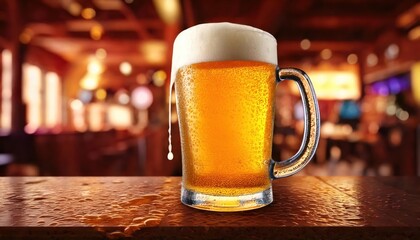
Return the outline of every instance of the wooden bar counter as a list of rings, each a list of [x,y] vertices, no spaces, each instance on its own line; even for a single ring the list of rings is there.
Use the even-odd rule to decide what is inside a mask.
[[[236,239],[410,239],[420,239],[420,178],[412,177],[312,177],[294,176],[273,182],[274,202],[269,206],[251,211],[231,213],[221,213],[198,210],[180,204],[180,178],[176,177],[0,177],[0,239]]]

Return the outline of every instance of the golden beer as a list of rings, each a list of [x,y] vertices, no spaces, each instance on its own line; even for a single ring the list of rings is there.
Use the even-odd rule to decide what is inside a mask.
[[[268,166],[272,151],[272,142],[275,84],[275,65],[266,63],[250,61],[215,61],[188,65],[180,68],[177,74],[175,84],[177,96],[177,107],[180,123],[181,142],[183,159],[183,187],[194,192],[216,196],[237,196],[258,193],[270,188],[271,180],[269,175]]]

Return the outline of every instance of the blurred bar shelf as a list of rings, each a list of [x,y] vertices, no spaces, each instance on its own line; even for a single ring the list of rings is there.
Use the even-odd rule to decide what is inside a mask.
[[[207,212],[190,208],[181,204],[179,199],[180,177],[0,177],[0,239],[187,239],[369,239],[420,239],[420,177],[321,177],[295,176],[273,182],[274,201],[271,205],[257,210],[233,213]]]

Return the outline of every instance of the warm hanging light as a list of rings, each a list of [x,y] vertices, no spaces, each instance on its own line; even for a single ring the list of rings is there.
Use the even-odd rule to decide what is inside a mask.
[[[103,27],[99,24],[95,24],[90,30],[90,35],[93,40],[100,40],[102,37],[104,31]]]
[[[368,54],[366,61],[368,66],[371,67],[376,66],[378,62],[378,58],[376,54],[372,53]]]
[[[144,85],[148,83],[149,81],[145,74],[143,73],[139,73],[141,74],[138,74],[136,78],[136,82],[141,85]]]
[[[97,88],[99,84],[99,76],[94,74],[86,74],[82,79],[80,83],[80,87],[87,90],[93,90]]]
[[[300,43],[300,45],[301,49],[306,50],[307,50],[311,47],[311,43],[309,39],[303,39]]]
[[[140,51],[142,55],[143,55],[146,62],[152,65],[157,65],[165,63],[167,55],[167,44],[163,41],[152,40],[150,41],[146,41],[141,43],[140,47]]]
[[[95,53],[95,57],[101,60],[105,59],[107,55],[107,51],[105,49],[101,48],[100,48],[96,50]]]
[[[83,78],[82,79],[80,83],[81,88],[87,90],[93,90],[98,88],[99,82],[101,74],[103,73],[105,69],[104,66],[101,61],[94,57],[93,57],[91,58],[90,58],[88,63],[87,66],[87,72]]]
[[[420,39],[420,26],[418,26],[410,30],[408,34],[408,38],[412,41]]]
[[[357,63],[358,62],[358,58],[356,54],[349,54],[347,57],[347,61],[349,64],[353,64],[352,65]]]
[[[132,65],[128,62],[125,61],[123,62],[119,65],[119,69],[122,74],[126,76],[130,75],[132,72]]]
[[[167,75],[164,70],[159,70],[153,73],[152,78],[154,85],[159,87],[163,86],[166,80],[167,76]]]
[[[322,59],[325,60],[327,60],[331,58],[332,56],[332,51],[329,49],[323,49],[320,54]]]
[[[96,59],[94,58],[92,58],[89,62],[87,68],[88,73],[97,75],[102,73],[104,71],[104,67],[102,63]]]
[[[418,18],[420,11],[420,3],[418,3],[413,6],[398,16],[396,20],[397,20],[396,23],[398,27],[402,28],[406,28],[415,24]]]
[[[172,24],[176,22],[180,19],[181,12],[181,8],[179,2],[179,0],[153,0],[154,4],[156,8],[158,14],[163,21],[168,24]]]
[[[385,53],[384,54],[386,59],[388,60],[392,60],[397,58],[400,50],[398,45],[394,43],[392,44],[391,44],[385,49]]]
[[[24,44],[28,44],[32,39],[34,35],[33,29],[32,31],[30,28],[25,28],[23,32],[20,34],[19,38],[20,42]]]
[[[71,101],[70,104],[70,108],[75,111],[79,111],[79,110],[83,109],[84,106],[82,101],[78,99],[75,99]]]
[[[420,62],[418,62],[414,64],[411,69],[411,82],[413,94],[415,100],[420,107]]]
[[[70,0],[62,0],[61,3],[64,9],[66,9],[71,15],[75,16],[79,16],[82,10],[82,6],[76,1]]]
[[[96,11],[92,8],[86,8],[82,10],[81,15],[84,19],[89,20],[94,18],[96,14]]]
[[[125,105],[129,103],[130,101],[130,97],[125,89],[122,89],[118,91],[117,92],[115,95],[115,99],[116,97],[117,102],[123,105]]]
[[[399,108],[396,112],[396,114],[395,114],[398,119],[402,121],[404,121],[408,120],[409,116],[409,113],[407,111],[400,109]]]
[[[107,95],[107,93],[105,89],[101,88],[95,91],[95,95],[96,99],[100,100],[102,101],[106,99]]]

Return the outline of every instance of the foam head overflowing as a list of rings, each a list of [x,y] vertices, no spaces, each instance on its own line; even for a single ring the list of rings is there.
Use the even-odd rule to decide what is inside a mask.
[[[197,63],[215,61],[242,60],[257,61],[269,63],[277,65],[277,45],[276,40],[271,34],[256,28],[244,25],[228,23],[211,23],[207,24],[200,24],[185,30],[178,35],[174,42],[172,63],[171,86],[175,79],[178,69],[186,65]]]

